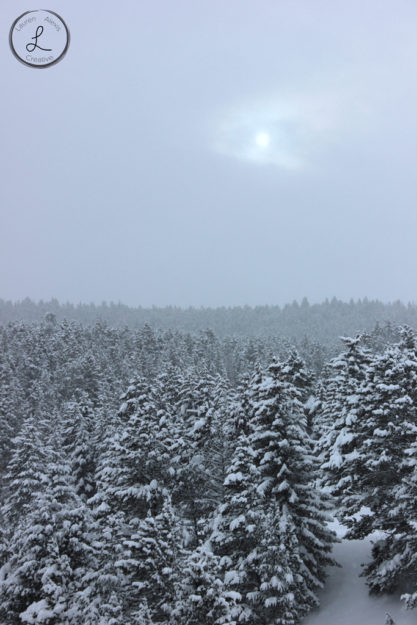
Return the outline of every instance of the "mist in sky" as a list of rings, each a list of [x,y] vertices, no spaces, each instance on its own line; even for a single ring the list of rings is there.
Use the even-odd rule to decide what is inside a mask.
[[[417,288],[417,195],[416,172],[417,136],[417,3],[413,0],[315,0],[141,1],[70,3],[62,1],[36,7],[16,0],[3,0],[0,7],[1,34],[1,158],[0,297],[4,299],[50,299],[78,302],[120,301],[132,305],[200,306],[280,304],[307,296],[312,303],[328,297],[415,301]],[[71,32],[71,43],[65,58],[55,65],[41,70],[24,66],[12,54],[8,41],[10,25],[27,9],[48,8],[62,16]]]

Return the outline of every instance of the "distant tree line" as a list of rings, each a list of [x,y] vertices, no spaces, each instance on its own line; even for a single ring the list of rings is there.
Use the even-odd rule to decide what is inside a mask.
[[[119,303],[87,304],[60,304],[57,300],[34,302],[27,298],[21,302],[0,301],[0,323],[5,324],[9,322],[20,321],[40,323],[48,312],[55,315],[58,321],[66,320],[93,325],[99,320],[113,327],[127,327],[137,329],[148,323],[153,329],[172,330],[193,333],[210,329],[219,337],[233,336],[270,338],[275,336],[300,341],[305,337],[319,342],[324,345],[338,346],[338,336],[343,335],[353,335],[359,330],[369,332],[373,330],[377,322],[381,324],[406,325],[417,329],[417,305],[411,304],[405,305],[398,301],[390,304],[385,304],[365,298],[357,301],[343,302],[334,298],[312,306],[305,297],[300,303],[295,302],[282,307],[276,306],[201,308],[189,308],[183,309],[171,306],[162,308],[132,308]]]

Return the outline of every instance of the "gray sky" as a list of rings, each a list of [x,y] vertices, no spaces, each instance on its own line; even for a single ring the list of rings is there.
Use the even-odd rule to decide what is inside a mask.
[[[312,303],[328,297],[417,301],[417,257],[416,156],[417,148],[417,3],[413,0],[186,0],[50,2],[46,8],[59,12],[71,31],[71,45],[65,58],[54,66],[40,70],[21,65],[10,52],[7,33],[14,19],[29,8],[43,8],[15,0],[3,0],[0,7],[1,39],[1,155],[0,298],[11,299],[55,297],[65,301],[120,301],[132,305],[232,305],[281,304],[307,296]]]

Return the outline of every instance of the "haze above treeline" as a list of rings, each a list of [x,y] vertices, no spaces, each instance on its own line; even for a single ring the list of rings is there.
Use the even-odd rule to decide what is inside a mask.
[[[301,340],[305,337],[324,343],[334,343],[340,336],[372,331],[376,325],[383,327],[387,325],[407,325],[417,329],[417,305],[413,303],[405,304],[399,301],[391,303],[383,303],[377,300],[360,299],[355,301],[344,302],[335,298],[326,300],[319,304],[310,304],[306,298],[299,302],[295,301],[282,307],[277,305],[207,308],[154,307],[150,308],[138,307],[134,308],[120,303],[85,304],[59,303],[57,299],[35,302],[27,298],[21,301],[13,302],[0,299],[0,323],[19,322],[39,323],[51,315],[58,321],[66,320],[89,325],[99,322],[114,327],[124,327],[137,328],[147,324],[156,329],[191,332],[192,333],[210,329],[219,336],[256,336],[260,337],[277,336]]]
[[[1,0],[0,15],[3,32],[1,117],[3,121],[1,159],[0,295],[7,300],[56,297],[61,301],[121,301],[131,305],[211,306],[290,302],[305,295],[315,302],[327,297],[414,301],[417,290],[416,201],[417,90],[416,71],[417,47],[417,3],[409,0],[297,0],[228,0],[157,2],[124,1],[116,11],[113,2],[54,0],[52,9],[62,17],[71,33],[71,43],[63,61],[41,72],[19,63],[7,46],[7,32],[20,12],[32,7],[13,0]]]

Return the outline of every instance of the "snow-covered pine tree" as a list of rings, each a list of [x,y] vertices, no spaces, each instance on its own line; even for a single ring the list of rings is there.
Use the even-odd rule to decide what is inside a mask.
[[[122,397],[122,404],[104,439],[97,470],[97,493],[89,500],[102,535],[101,541],[102,567],[98,582],[104,587],[110,583],[116,588],[124,624],[135,625],[145,622],[150,614],[156,623],[162,617],[160,602],[147,586],[145,578],[148,573],[154,587],[157,582],[165,586],[165,596],[167,605],[171,590],[163,570],[168,568],[175,539],[168,536],[169,532],[176,537],[178,519],[167,503],[168,494],[166,487],[171,482],[174,471],[172,456],[173,443],[170,414],[164,409],[163,390],[158,379],[152,382],[139,378],[131,383],[127,391]],[[154,560],[149,556],[155,547]],[[169,520],[173,525],[168,531]],[[161,565],[165,557],[166,563]]]
[[[41,415],[30,414],[24,421],[19,433],[13,440],[13,451],[4,476],[5,485],[4,490],[4,504],[2,510],[2,515],[8,527],[12,527],[32,509],[32,499],[43,490],[48,482],[46,474],[47,466],[47,454],[45,450],[45,439],[48,435],[48,427]]]
[[[305,405],[306,418],[308,426],[310,426],[310,433],[313,439],[319,441],[324,433],[324,429],[322,419],[323,407],[324,399],[326,394],[325,387],[321,378],[316,381],[317,382],[312,394]]]
[[[262,366],[259,363],[250,377],[249,373],[243,377],[237,389],[237,397],[233,402],[230,409],[234,437],[237,441],[241,435],[248,435],[250,430],[251,424],[250,416],[251,412],[251,399],[254,387],[261,383],[263,374]]]
[[[142,376],[146,378],[150,378],[155,375],[157,369],[157,365],[160,348],[158,341],[158,337],[153,328],[146,322],[138,332],[138,344],[140,351],[140,371]]]
[[[305,404],[311,395],[314,387],[315,377],[312,371],[309,371],[305,363],[295,348],[292,348],[289,353],[283,364],[282,371],[282,375],[299,390],[299,399],[305,406]]]
[[[187,520],[195,542],[200,543],[204,538],[204,529],[208,517],[218,504],[222,496],[225,467],[230,455],[230,442],[231,434],[228,430],[228,413],[230,390],[225,380],[218,375],[214,376],[205,370],[188,372],[184,377],[178,394],[179,400],[173,411],[179,418],[176,424],[176,439],[173,447],[175,459],[175,482],[173,490],[173,501],[181,510],[183,515]]]
[[[356,436],[354,455],[351,460],[350,469],[352,480],[352,488],[347,491],[344,498],[345,517],[350,526],[349,536],[353,538],[361,538],[376,528],[391,531],[394,526],[393,513],[396,504],[397,492],[403,478],[409,471],[404,459],[405,450],[416,437],[417,429],[417,407],[411,396],[417,384],[417,355],[399,347],[389,347],[382,355],[376,355],[368,368],[366,378],[359,393],[360,401],[359,417],[355,424]]]
[[[401,486],[397,493],[396,504],[392,511],[392,518],[396,526],[388,535],[384,546],[388,546],[394,558],[394,576],[394,581],[398,581],[398,575],[400,571],[402,584],[403,600],[408,608],[417,608],[417,476],[417,435],[415,440],[405,452],[405,462],[411,468],[411,472],[403,478]],[[387,556],[383,554],[385,565]],[[372,578],[377,577],[373,571]],[[385,574],[385,568],[380,571]]]
[[[7,559],[0,572],[0,613],[5,624],[14,625],[19,622],[28,622],[34,625],[75,625],[80,622],[79,597],[89,595],[95,568],[93,527],[87,510],[77,495],[71,479],[70,468],[61,451],[53,447],[47,438],[43,445],[44,462],[41,488],[34,489],[28,507],[19,506],[21,513],[19,520],[13,515],[14,524],[7,529],[9,544]],[[94,625],[98,622],[90,606],[82,611],[82,622],[86,625]],[[13,500],[6,502],[5,507],[9,516],[12,507]],[[27,423],[22,430],[27,431]],[[22,482],[26,478],[22,472]],[[14,485],[20,480],[14,479]]]
[[[2,477],[11,456],[13,445],[12,440],[17,434],[21,426],[22,420],[22,416],[28,413],[28,407],[25,403],[23,390],[20,386],[19,381],[14,373],[10,363],[5,360],[0,363],[0,478]]]
[[[224,582],[222,559],[218,555],[214,554],[209,539],[206,542],[198,546],[184,558],[182,566],[182,579],[177,588],[177,596],[171,616],[170,625],[208,625],[222,623],[234,623],[233,614],[241,611],[237,607],[237,600],[240,596],[235,591],[231,591],[226,588]]]
[[[93,406],[85,394],[80,401],[71,401],[65,403],[62,409],[60,419],[60,425],[62,432],[62,447],[70,462],[71,470],[77,493],[86,500],[95,494],[95,486],[96,444],[97,444],[94,419]]]
[[[306,418],[307,429],[310,434],[312,431],[312,414],[311,407],[314,402],[313,392],[315,381],[315,377],[312,371],[309,371],[305,363],[295,348],[292,348],[283,364],[283,376],[299,390],[299,398],[303,405],[304,411]]]
[[[371,591],[376,593],[400,589],[408,591],[417,585],[416,563],[417,559],[417,542],[414,537],[416,528],[416,513],[415,498],[417,494],[416,481],[417,441],[417,351],[414,334],[408,329],[403,329],[400,344],[389,348],[375,360],[374,366],[369,370],[368,383],[364,390],[363,405],[364,412],[363,423],[366,428],[363,445],[358,451],[362,463],[357,496],[347,500],[347,507],[351,506],[351,523],[350,536],[359,537],[374,529],[385,531],[385,538],[374,545],[371,562],[365,566],[364,573]],[[367,506],[368,514],[358,518],[353,515],[363,506]]]
[[[123,588],[123,600],[125,622],[139,625],[145,616],[151,619],[150,623],[170,623],[170,615],[173,610],[176,597],[176,591],[182,580],[180,574],[180,563],[182,555],[182,539],[181,523],[172,506],[168,493],[164,491],[164,499],[160,512],[156,514],[149,513],[145,519],[132,519],[128,525],[129,534],[122,542],[119,558],[115,563],[116,568],[121,570],[126,581]]]
[[[157,409],[158,390],[155,386],[143,379],[139,378],[131,383],[126,393],[121,397],[122,403],[113,427],[104,443],[105,447],[102,451],[97,474],[97,485],[100,491],[99,500],[104,496],[109,510],[124,513],[128,519],[137,517],[142,518],[146,517],[150,507],[162,505],[162,495],[158,504],[155,488],[149,486],[156,481],[161,486],[170,479],[170,448],[171,442],[166,423]]]
[[[225,481],[226,493],[224,502],[220,507],[211,541],[216,554],[222,558],[225,588],[223,592],[232,592],[237,604],[229,614],[225,613],[218,623],[244,622],[259,624],[293,625],[313,606],[319,604],[316,593],[325,579],[324,567],[334,562],[329,556],[335,536],[327,529],[326,503],[313,485],[316,469],[298,390],[286,380],[280,363],[275,361],[260,381],[256,380],[251,390],[250,430],[248,435],[242,434]]]
[[[359,433],[358,420],[361,409],[361,399],[360,392],[371,361],[371,355],[367,349],[361,347],[361,336],[352,339],[344,338],[343,341],[347,349],[344,353],[332,360],[327,370],[327,374],[323,382],[324,390],[321,407],[321,413],[316,418],[316,428],[320,429],[322,433],[321,437],[317,443],[317,450],[322,466],[322,484],[326,486],[331,495],[337,498],[339,503],[339,514],[343,519],[345,515],[344,506],[346,495],[355,492],[355,478],[352,472],[352,463],[357,457],[357,448],[359,444]]]

